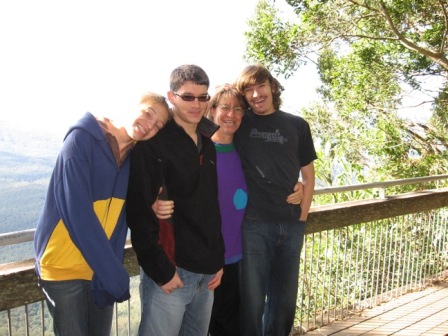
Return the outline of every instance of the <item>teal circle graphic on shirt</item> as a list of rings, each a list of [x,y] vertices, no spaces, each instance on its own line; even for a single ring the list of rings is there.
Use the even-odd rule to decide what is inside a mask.
[[[237,189],[234,195],[233,200],[235,207],[237,210],[241,210],[246,208],[247,204],[248,197],[247,193],[243,190],[241,189]]]

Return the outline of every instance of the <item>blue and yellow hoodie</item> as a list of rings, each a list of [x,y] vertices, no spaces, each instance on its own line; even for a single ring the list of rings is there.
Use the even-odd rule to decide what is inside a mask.
[[[111,148],[96,118],[91,113],[87,113],[67,132],[62,149],[57,159],[51,178],[43,210],[37,225],[34,242],[37,276],[46,281],[57,281],[81,279],[92,280],[92,293],[96,304],[101,307],[129,299],[129,276],[123,265],[124,247],[127,229],[124,205],[128,185],[129,169],[129,155],[124,161],[122,165],[118,167]]]

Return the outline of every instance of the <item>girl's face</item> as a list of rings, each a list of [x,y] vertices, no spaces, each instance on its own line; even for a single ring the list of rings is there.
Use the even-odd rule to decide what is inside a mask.
[[[167,108],[161,104],[145,105],[141,104],[143,105],[139,105],[139,112],[128,131],[128,133],[133,140],[140,141],[147,140],[153,137],[166,124],[169,118],[169,112]]]

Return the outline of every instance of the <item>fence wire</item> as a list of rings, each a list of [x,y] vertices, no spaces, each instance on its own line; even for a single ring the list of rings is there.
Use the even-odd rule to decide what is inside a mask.
[[[423,289],[441,277],[448,269],[448,243],[447,239],[448,223],[448,210],[444,208],[433,211],[396,217],[374,222],[364,223],[307,235],[301,257],[299,280],[299,294],[297,304],[296,329],[305,331],[328,324],[335,320],[341,320],[351,315],[385,302],[411,291]]]

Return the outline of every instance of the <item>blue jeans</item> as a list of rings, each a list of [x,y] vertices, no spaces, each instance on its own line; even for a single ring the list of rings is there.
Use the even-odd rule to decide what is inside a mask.
[[[207,286],[209,282],[214,276],[214,274],[201,274],[193,273],[177,267],[177,273],[184,283],[184,287],[180,288],[169,294],[165,294],[159,286],[141,270],[140,296],[141,298],[141,320],[139,328],[139,335],[144,336],[207,336],[213,300],[213,291],[208,290]]]
[[[287,336],[291,331],[295,316],[298,286],[298,276],[301,250],[303,245],[305,223],[299,221],[275,223],[256,220],[245,218],[242,227],[243,249],[243,257],[241,265],[241,289],[242,335],[251,336]]]
[[[53,319],[53,328],[56,336],[110,336],[111,328],[113,313],[113,305],[105,308],[98,308],[93,302],[90,292],[90,281],[84,280],[51,281],[39,280],[40,285],[46,298],[47,305],[50,313]]]

